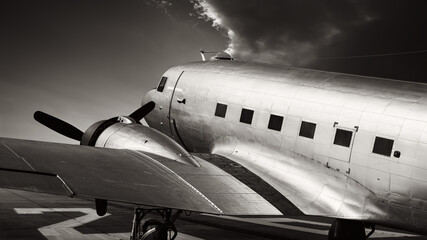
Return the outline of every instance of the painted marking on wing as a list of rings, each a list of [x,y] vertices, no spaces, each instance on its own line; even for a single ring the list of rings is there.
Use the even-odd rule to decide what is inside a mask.
[[[36,170],[24,159],[26,158],[24,158],[19,155],[9,147],[6,145],[2,143],[3,146],[5,147],[17,157],[21,159],[34,171]]]
[[[289,218],[242,218],[230,216],[221,216],[209,214],[201,214],[204,215],[224,219],[237,221],[263,225],[291,230],[316,234],[321,235],[328,235],[328,230],[322,230],[314,229],[292,225],[288,225],[285,223],[295,223],[295,222],[308,224],[327,227],[329,228],[330,224],[326,223],[305,220]],[[391,238],[404,237],[419,237],[420,235],[396,232],[380,230],[376,230],[374,234],[369,238],[382,238],[387,237]]]

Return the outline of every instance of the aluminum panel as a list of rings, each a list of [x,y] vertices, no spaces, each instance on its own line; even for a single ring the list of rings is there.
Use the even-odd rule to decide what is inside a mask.
[[[135,151],[110,149],[73,145],[48,143],[42,142],[1,138],[0,142],[9,146],[19,157],[24,158],[36,172],[59,175],[77,197],[94,198],[153,206],[221,214],[221,210],[193,187],[168,168],[148,156]],[[19,158],[4,158],[2,154],[5,150],[3,146],[0,151],[0,164],[4,166]],[[39,181],[35,181],[33,188],[43,187]],[[25,183],[29,183],[33,179],[29,173]],[[181,164],[194,169],[199,168],[186,164]],[[52,185],[54,182],[49,181]]]

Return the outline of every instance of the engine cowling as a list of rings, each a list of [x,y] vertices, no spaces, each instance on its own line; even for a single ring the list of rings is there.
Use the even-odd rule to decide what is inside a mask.
[[[124,117],[119,117],[113,124],[112,120],[101,121],[94,124],[90,127],[86,131],[82,139],[82,145],[88,145],[98,147],[106,148],[123,149],[138,150],[148,154],[163,157],[183,163],[189,164],[200,167],[199,163],[193,158],[193,156],[177,143],[166,135],[152,128],[139,124],[133,123],[131,120],[127,119],[119,121],[119,119]]]
[[[109,120],[105,120],[99,121],[91,125],[84,133],[80,142],[80,145],[93,146],[95,146],[96,141],[103,131],[118,121],[110,119]]]
[[[160,132],[152,128],[143,125],[139,122],[155,108],[155,103],[151,101],[143,105],[128,116],[120,116],[111,118],[107,120],[98,121],[90,126],[84,133],[80,130],[72,125],[60,119],[43,112],[37,111],[34,114],[34,119],[49,128],[65,136],[78,141],[82,145],[106,148],[138,150],[157,158],[162,157],[198,167],[200,167],[199,163],[182,147],[172,139]]]

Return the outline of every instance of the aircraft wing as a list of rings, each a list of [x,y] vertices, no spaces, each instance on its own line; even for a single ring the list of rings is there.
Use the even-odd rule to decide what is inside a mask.
[[[237,179],[214,165],[200,158],[196,158],[202,167],[184,164],[161,157],[139,151],[120,149],[112,149],[24,140],[0,138],[0,187],[76,197],[117,201],[164,208],[169,208],[217,214],[242,215],[278,215],[282,213],[257,193]]]

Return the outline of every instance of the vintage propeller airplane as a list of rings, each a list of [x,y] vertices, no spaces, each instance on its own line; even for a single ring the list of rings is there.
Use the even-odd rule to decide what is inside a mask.
[[[42,112],[33,114],[36,120],[60,134],[79,141],[81,145],[74,145],[0,138],[0,187],[94,199],[98,215],[107,213],[108,200],[136,204],[131,236],[133,240],[152,236],[156,239],[166,239],[168,232],[178,233],[173,222],[184,211],[231,215],[310,215],[325,216],[337,219],[329,229],[329,239],[365,239],[373,233],[377,224],[427,234],[427,113],[427,85],[423,84],[264,64],[235,61],[223,54],[215,60],[190,63],[170,68],[163,75],[157,87],[145,94],[142,107],[129,115],[116,117],[95,123],[84,132],[63,121]],[[221,166],[237,166],[247,169],[248,175],[236,176]],[[142,220],[146,213],[155,210],[161,214],[164,221]],[[252,176],[259,177],[263,182],[251,186],[245,178]],[[262,184],[275,190],[274,199],[263,192]],[[149,126],[139,123],[143,117]]]

